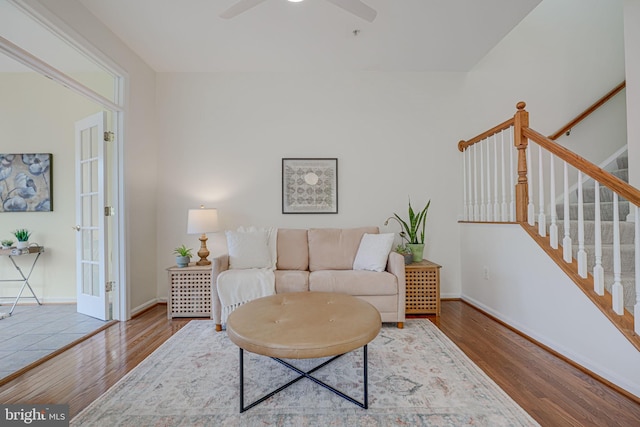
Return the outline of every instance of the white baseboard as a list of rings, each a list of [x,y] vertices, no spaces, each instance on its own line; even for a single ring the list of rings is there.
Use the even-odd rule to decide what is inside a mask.
[[[139,313],[160,302],[160,299],[156,298],[155,298],[151,300],[134,308],[131,309],[131,316],[134,316]]]
[[[440,296],[441,299],[460,299],[463,297],[458,293],[441,293]]]
[[[640,385],[631,383],[625,378],[604,366],[594,363],[581,355],[577,354],[559,343],[537,334],[529,328],[512,319],[506,317],[500,313],[472,298],[462,295],[461,299],[473,306],[487,313],[518,331],[525,336],[555,351],[559,354],[575,363],[594,375],[602,378],[613,383],[636,396],[640,398]]]

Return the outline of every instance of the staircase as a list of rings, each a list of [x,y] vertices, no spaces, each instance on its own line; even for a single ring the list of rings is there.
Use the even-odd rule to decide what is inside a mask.
[[[635,278],[634,223],[625,221],[630,210],[629,202],[620,198],[618,204],[618,212],[620,235],[621,284],[624,290],[624,308],[632,314],[635,301]],[[613,205],[613,192],[605,187],[600,186],[601,237],[602,241],[602,258],[601,262],[605,272],[604,283],[606,291],[611,293],[611,288],[614,282],[613,225],[614,212]],[[583,209],[585,233],[585,250],[587,254],[587,271],[591,273],[595,264],[595,244],[594,240],[595,218],[595,183],[590,179],[583,184]],[[573,257],[577,258],[578,248],[578,215],[577,190],[574,190],[570,197],[571,202],[569,207],[570,227],[570,233]],[[604,169],[628,183],[628,156],[626,152],[617,158]],[[561,240],[564,235],[564,206],[562,202],[556,205],[558,232]]]

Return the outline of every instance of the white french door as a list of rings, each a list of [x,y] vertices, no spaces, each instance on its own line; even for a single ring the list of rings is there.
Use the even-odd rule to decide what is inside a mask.
[[[110,297],[106,289],[109,275],[107,258],[108,250],[107,218],[105,210],[107,197],[105,168],[106,154],[105,134],[106,112],[101,112],[77,122],[75,126],[76,154],[75,168],[76,176],[76,243],[77,312],[103,320],[111,320]]]

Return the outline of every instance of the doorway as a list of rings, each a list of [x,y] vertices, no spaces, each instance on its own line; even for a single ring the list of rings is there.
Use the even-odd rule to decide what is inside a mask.
[[[63,65],[52,66],[36,56],[38,48],[30,44],[30,52],[18,45],[19,35],[13,33],[14,41],[4,38],[5,32],[11,32],[15,25],[4,25],[4,19],[18,24],[18,30],[28,34],[26,44],[33,43],[34,37],[46,38],[47,53],[52,51],[52,43],[57,43],[58,48],[66,52],[59,57],[67,58],[71,44],[61,39],[61,34],[43,26],[42,20],[31,19],[26,10],[21,10],[12,3],[0,2],[1,27],[0,34],[0,77],[12,80],[8,85],[15,88],[21,80],[30,80],[28,96],[17,95],[9,108],[12,112],[29,116],[6,141],[15,141],[17,146],[27,148],[43,146],[29,151],[54,153],[52,167],[54,184],[53,213],[48,216],[15,216],[12,220],[30,223],[39,231],[40,239],[47,242],[49,261],[41,273],[34,272],[33,283],[37,282],[37,274],[59,277],[73,271],[73,279],[66,279],[59,289],[44,289],[44,300],[65,302],[77,296],[74,285],[71,292],[68,287],[75,284],[75,266],[69,269],[69,253],[76,253],[80,250],[75,244],[74,228],[76,224],[73,190],[76,186],[74,172],[74,123],[88,114],[100,111],[106,112],[112,126],[113,144],[110,166],[101,171],[100,179],[113,191],[109,204],[112,215],[110,227],[104,241],[110,246],[100,261],[105,271],[112,270],[109,280],[104,274],[100,287],[112,286],[112,319],[125,320],[129,317],[126,295],[125,255],[122,236],[124,224],[119,215],[125,211],[122,184],[121,132],[124,112],[121,105],[124,79],[121,74],[79,52],[75,46],[72,50],[75,56],[70,61],[76,69],[67,73],[60,71]],[[55,135],[50,132],[49,124],[58,130],[64,126],[65,130]],[[43,107],[40,112],[34,105]],[[39,95],[40,101],[32,100]]]

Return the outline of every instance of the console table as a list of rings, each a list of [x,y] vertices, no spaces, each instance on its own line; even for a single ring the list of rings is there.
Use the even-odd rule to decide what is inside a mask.
[[[174,317],[211,317],[211,277],[212,269],[211,265],[205,266],[198,266],[193,263],[186,267],[180,267],[174,266],[167,269],[169,277],[169,285],[167,303],[167,317],[170,319]]]
[[[19,274],[21,278],[9,279],[0,279],[0,282],[22,282],[22,285],[18,294],[13,302],[13,304],[9,312],[9,316],[14,312],[15,307],[22,296],[23,292],[26,286],[30,291],[33,296],[26,296],[23,298],[34,298],[39,305],[42,305],[29,283],[29,279],[34,268],[40,256],[44,251],[44,246],[33,246],[25,249],[17,249],[13,248],[9,249],[0,249],[0,256],[4,256],[8,257]],[[35,255],[28,273],[25,275],[21,268],[20,269],[14,258],[29,255]]]
[[[440,270],[441,266],[428,260],[421,261],[405,265],[406,293],[406,314],[433,314],[440,315]]]

